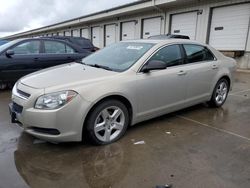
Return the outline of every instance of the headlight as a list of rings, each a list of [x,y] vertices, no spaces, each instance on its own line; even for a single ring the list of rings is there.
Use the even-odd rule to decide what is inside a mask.
[[[36,102],[35,107],[37,109],[41,109],[50,110],[57,109],[63,106],[73,99],[77,94],[76,92],[72,91],[62,91],[60,92],[52,93],[43,95],[38,98]]]

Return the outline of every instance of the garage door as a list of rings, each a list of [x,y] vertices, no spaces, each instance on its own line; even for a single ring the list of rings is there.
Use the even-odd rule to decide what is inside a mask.
[[[71,36],[71,31],[65,31],[64,34],[64,36]]]
[[[121,28],[122,32],[121,33],[122,37],[121,35],[121,40],[130,40],[135,39],[135,34],[136,30],[135,25],[135,21],[129,21],[131,22],[126,22],[122,23]]]
[[[92,38],[92,43],[95,45],[93,46],[100,47],[100,27],[92,27],[92,35],[91,40]]]
[[[85,28],[86,29],[81,29],[81,37],[88,38],[89,38],[89,29]]]
[[[59,36],[63,36],[63,32],[58,32],[57,35]]]
[[[154,18],[144,19],[143,22],[143,29],[142,36],[143,38],[147,38],[151,36],[158,35],[162,34],[161,33],[161,17],[156,17],[158,18]]]
[[[210,33],[209,44],[219,50],[226,50],[230,51],[241,50],[245,50],[248,32],[249,32],[250,12],[250,4],[241,4],[243,5],[238,5],[216,8],[213,9],[213,10]]]
[[[193,12],[177,14],[172,15],[171,24],[171,34],[175,34],[186,35],[190,37],[190,39],[194,40],[196,39],[197,21],[198,17],[197,12],[196,10],[195,12]]]
[[[116,42],[116,25],[114,24],[110,25],[106,25],[105,28],[105,46],[107,46],[111,44]]]
[[[80,35],[80,30],[78,29],[74,30],[73,29],[72,33],[74,37],[79,37]]]

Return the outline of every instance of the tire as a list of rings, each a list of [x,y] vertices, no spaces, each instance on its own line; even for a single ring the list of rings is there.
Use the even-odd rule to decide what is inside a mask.
[[[90,113],[86,121],[86,127],[87,135],[89,139],[93,144],[98,145],[104,145],[112,143],[120,139],[125,133],[129,123],[129,115],[127,107],[121,102],[117,100],[106,100],[97,105]]]
[[[12,83],[8,83],[7,86],[10,90],[11,89],[14,87],[14,84]]]
[[[5,90],[6,89],[8,85],[4,83],[0,82],[0,90]]]
[[[209,106],[212,107],[218,108],[222,106],[225,102],[227,98],[229,91],[229,84],[227,79],[223,78],[221,79],[217,82],[217,83],[215,87],[211,98],[209,102],[208,103]]]

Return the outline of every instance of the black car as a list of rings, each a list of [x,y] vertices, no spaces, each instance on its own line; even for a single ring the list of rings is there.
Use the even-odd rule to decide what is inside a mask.
[[[0,40],[0,46],[7,43],[9,41],[5,40]]]
[[[67,41],[64,40],[44,38],[33,38],[31,39],[18,39],[10,42],[1,46],[0,47],[0,89],[4,89],[7,85],[12,85],[20,78],[30,73],[46,68],[58,65],[80,60],[85,57],[91,54],[90,50],[84,49]]]
[[[98,50],[99,50],[99,48],[94,46],[92,42],[88,39],[82,37],[78,37],[62,36],[52,36],[50,37],[42,37],[45,38],[49,38],[63,40],[67,41],[83,49],[90,50],[88,51],[94,52]]]
[[[158,39],[162,40],[169,39],[190,39],[190,37],[185,35],[181,35],[171,34],[168,34],[164,35],[160,35],[150,36],[149,39]]]

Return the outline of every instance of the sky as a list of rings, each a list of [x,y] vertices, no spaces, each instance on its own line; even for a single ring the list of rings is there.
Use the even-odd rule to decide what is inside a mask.
[[[103,10],[124,4],[132,2],[137,0],[0,0],[0,37],[2,37],[29,30],[63,21],[81,16]]]

